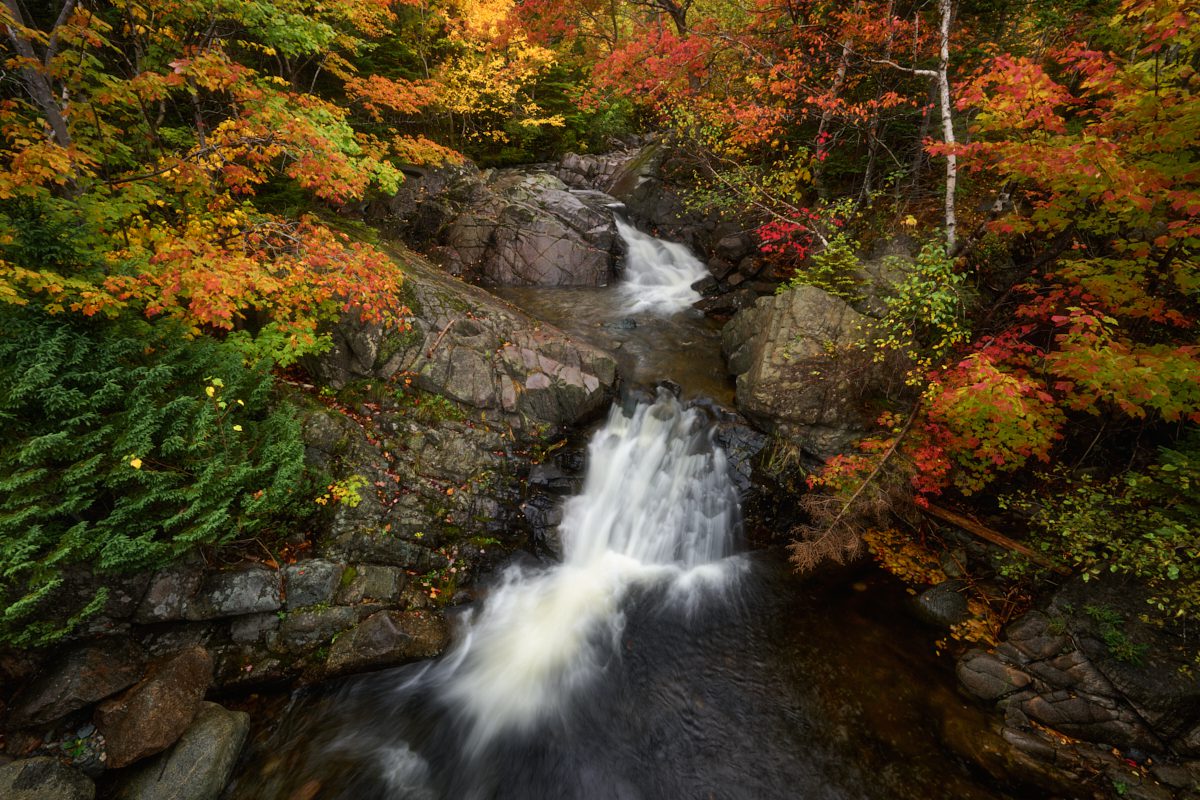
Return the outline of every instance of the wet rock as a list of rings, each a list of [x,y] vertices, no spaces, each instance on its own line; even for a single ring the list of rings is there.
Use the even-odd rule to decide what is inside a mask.
[[[278,571],[262,567],[252,567],[233,571],[206,574],[200,589],[187,603],[185,613],[187,619],[197,621],[279,610],[282,606],[281,595],[281,577]]]
[[[744,498],[754,490],[755,486],[753,476],[754,464],[759,454],[767,445],[769,438],[749,425],[744,418],[727,410],[718,409],[714,438],[716,442],[725,452],[731,471],[731,477],[740,496]]]
[[[987,701],[995,701],[1012,694],[1030,685],[1033,679],[1026,673],[1016,667],[1003,663],[995,655],[976,649],[967,652],[959,661],[956,668],[958,677],[964,687],[973,695]]]
[[[338,634],[354,625],[358,619],[358,613],[354,608],[343,606],[300,610],[288,613],[280,625],[279,640],[291,650],[303,650],[328,642]]]
[[[198,591],[204,576],[204,564],[198,559],[190,559],[186,561],[155,573],[134,615],[134,621],[139,624],[184,620],[188,601]]]
[[[203,648],[196,646],[153,663],[142,680],[122,694],[101,703],[95,712],[95,723],[106,738],[109,766],[119,768],[161,751],[175,742],[191,722],[204,695],[212,682],[213,672],[212,658]]]
[[[357,626],[338,637],[331,648],[325,667],[326,674],[335,675],[395,665],[418,659],[435,657],[444,649],[448,637],[444,619],[439,615],[428,612],[407,612],[381,611],[369,617]]]
[[[636,320],[629,318],[622,319],[603,323],[604,327],[615,330],[633,330],[637,328],[638,324]]]
[[[1060,617],[1054,618],[1045,613],[1035,610],[1027,613],[1010,624],[1005,630],[1005,640],[1020,652],[1023,661],[1037,661],[1051,658],[1074,649],[1074,645],[1067,633],[1064,620]]]
[[[939,558],[939,563],[943,572],[950,578],[962,578],[965,573],[965,569],[968,563],[968,556],[966,550],[961,548],[955,548],[941,552]]]
[[[191,724],[174,745],[169,750],[141,764],[121,779],[115,792],[115,800],[216,800],[228,782],[249,730],[249,717],[246,713],[227,710],[214,703],[202,702]]]
[[[1109,743],[1123,749],[1143,748],[1156,752],[1162,750],[1162,744],[1145,726],[1134,712],[1117,699],[1087,695],[1072,691],[1058,690],[1050,692],[1014,696],[1010,701],[1030,718],[1057,730],[1088,741]]]
[[[366,601],[372,601],[387,604],[397,601],[402,595],[407,582],[407,575],[403,569],[390,566],[370,564],[354,565],[350,579],[345,582],[338,594],[337,601],[342,604],[357,604]]]
[[[303,665],[292,657],[281,658],[265,651],[258,645],[236,644],[214,648],[213,653],[215,665],[214,674],[216,683],[224,689],[246,690],[252,687],[273,686],[284,686],[297,676],[297,672]]]
[[[759,298],[759,294],[754,289],[743,287],[730,292],[703,299],[695,304],[696,308],[708,315],[722,316],[736,313],[740,311],[754,307]]]
[[[48,723],[112,695],[136,683],[141,676],[145,665],[144,653],[138,645],[126,637],[116,637],[75,646],[53,662],[53,668],[13,698],[8,724],[15,728]]]
[[[704,297],[712,297],[720,292],[720,285],[718,280],[715,276],[710,275],[692,284],[691,288],[699,293]]]
[[[230,636],[233,642],[242,644],[260,642],[269,642],[273,634],[278,631],[280,624],[278,612],[267,612],[258,614],[245,615],[234,618],[230,624]]]
[[[1096,581],[1073,580],[1065,585],[1050,603],[1050,611],[1060,617],[1076,646],[1112,686],[1162,738],[1175,740],[1175,746],[1181,753],[1200,756],[1199,742],[1188,741],[1188,732],[1200,727],[1200,678],[1192,669],[1200,653],[1193,634],[1167,620],[1143,622],[1142,617],[1153,608],[1149,601],[1152,591],[1135,581],[1110,578]]]
[[[925,622],[939,627],[948,628],[969,618],[970,614],[966,600],[961,593],[964,586],[961,581],[949,580],[927,589],[916,597],[915,605],[918,616]]]
[[[308,559],[287,566],[284,570],[284,583],[286,599],[286,608],[290,610],[307,606],[327,603],[331,601],[341,581],[343,565],[323,559]]]
[[[733,263],[737,263],[755,250],[754,245],[748,236],[741,234],[728,234],[720,238],[713,247],[713,251],[716,255]]]
[[[1178,789],[1185,789],[1200,793],[1200,762],[1191,762],[1181,764],[1159,763],[1151,767],[1151,774],[1163,784]]]
[[[746,256],[737,263],[737,272],[750,278],[758,277],[766,265],[765,261],[751,256]]]
[[[579,477],[567,474],[555,463],[549,462],[535,465],[530,469],[527,481],[529,488],[560,496],[567,496],[577,493],[580,483]]]
[[[522,504],[521,509],[531,529],[535,552],[559,560],[563,557],[561,536],[558,527],[563,520],[562,498],[548,493],[535,492]]]
[[[95,786],[87,777],[49,757],[37,757],[15,761],[0,767],[0,798],[7,800],[92,800],[95,796]]]
[[[883,389],[883,372],[861,345],[869,334],[869,320],[849,307],[845,302],[815,287],[802,286],[777,295],[759,298],[753,307],[740,312],[724,327],[722,342],[730,372],[736,376],[736,402],[739,410],[764,430],[785,437],[819,460],[843,451],[864,432],[872,419],[867,403]]]

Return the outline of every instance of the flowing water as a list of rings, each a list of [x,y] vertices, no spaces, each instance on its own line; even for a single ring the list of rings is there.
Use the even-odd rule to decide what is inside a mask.
[[[671,380],[682,386],[684,399],[707,397],[726,405],[733,405],[733,384],[722,366],[720,324],[691,307],[701,296],[691,286],[708,275],[707,270],[683,245],[656,240],[618,220],[618,229],[628,253],[621,281],[614,287],[545,288],[541,287],[500,287],[492,291],[538,318],[552,324],[578,338],[604,348],[615,356],[628,383],[649,387],[662,380]]]
[[[919,643],[928,637],[896,612],[895,587],[863,592],[796,581],[773,556],[739,553],[740,512],[728,465],[705,412],[662,390],[653,399],[614,410],[591,438],[584,487],[563,509],[561,563],[511,565],[496,580],[484,600],[458,617],[455,644],[437,661],[357,677],[297,694],[274,733],[258,741],[228,796],[239,800],[548,798],[670,800],[677,798],[998,798],[942,748],[938,732],[977,723],[949,688],[951,678]],[[645,258],[664,258],[670,278],[657,283],[628,268],[639,289],[617,288],[624,313],[680,314],[687,263],[674,248],[650,243]]]

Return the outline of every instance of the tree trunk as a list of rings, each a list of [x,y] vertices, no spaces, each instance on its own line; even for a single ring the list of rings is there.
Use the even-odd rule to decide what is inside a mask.
[[[6,26],[6,32],[18,55],[27,62],[20,72],[22,83],[50,128],[54,139],[61,147],[69,147],[72,141],[63,110],[55,97],[53,87],[48,77],[36,64],[48,67],[48,61],[53,57],[57,41],[57,28],[63,24],[74,5],[73,0],[64,6],[50,38],[51,45],[44,60],[38,57],[30,39],[11,26]],[[4,0],[5,5],[14,20],[23,28],[30,27],[17,0]]]
[[[828,130],[833,114],[832,108],[827,104],[821,115],[816,138],[816,159],[813,170],[813,183],[819,197],[826,198],[828,194],[828,190],[824,183],[823,177],[824,171],[824,162],[829,153],[828,141],[829,135]],[[830,100],[835,100],[839,97],[845,82],[849,61],[851,41],[847,37],[841,44],[841,52],[838,65],[829,94]],[[858,10],[858,4],[855,4],[854,11]]]
[[[876,104],[869,121],[867,134],[868,150],[863,182],[859,203],[864,204],[870,201],[878,155],[881,118],[879,104],[883,95],[883,89],[881,85],[876,94]],[[884,56],[884,61],[890,61],[892,57],[892,50],[894,38],[890,29],[886,41]],[[890,27],[894,9],[894,0],[889,0],[886,16]]]
[[[948,71],[949,63],[949,34],[953,11],[953,0],[939,0],[940,20],[940,54],[936,80],[939,93],[943,133],[943,140],[951,149],[946,155],[945,200],[945,218],[947,249],[948,253],[953,251],[956,243],[957,225],[955,209],[955,200],[957,176],[957,161],[953,148],[956,142],[954,132]]]

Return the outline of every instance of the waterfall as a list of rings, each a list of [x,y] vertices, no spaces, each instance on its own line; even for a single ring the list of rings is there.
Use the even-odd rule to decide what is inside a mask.
[[[660,240],[640,231],[618,218],[615,223],[627,250],[625,277],[619,289],[626,302],[627,314],[646,311],[666,315],[677,313],[688,308],[701,299],[701,295],[691,286],[709,275],[706,267],[684,245]]]
[[[630,414],[616,406],[589,446],[590,459],[582,493],[567,502],[561,527],[564,562],[542,571],[511,567],[477,613],[468,620],[459,642],[442,663],[437,680],[444,698],[461,717],[467,731],[467,751],[479,751],[502,732],[529,729],[559,711],[619,653],[618,642],[623,626],[622,601],[634,586],[665,586],[664,601],[692,609],[706,595],[730,586],[737,569],[729,554],[741,515],[724,452],[713,444],[710,426],[697,410],[684,408],[675,397],[661,390],[655,402],[639,404]]]

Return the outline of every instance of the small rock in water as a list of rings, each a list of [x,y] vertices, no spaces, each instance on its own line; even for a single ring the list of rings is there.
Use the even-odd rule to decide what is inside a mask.
[[[625,318],[623,319],[602,323],[603,327],[615,330],[632,330],[637,328],[638,324],[636,320],[629,318]]]
[[[663,389],[669,392],[677,398],[681,397],[682,389],[681,384],[669,379],[660,380],[656,385],[656,389]]]
[[[959,591],[963,588],[963,582],[955,580],[948,580],[936,585],[920,594],[916,599],[916,614],[923,620],[934,625],[947,628],[964,621],[970,616],[966,600]]]

